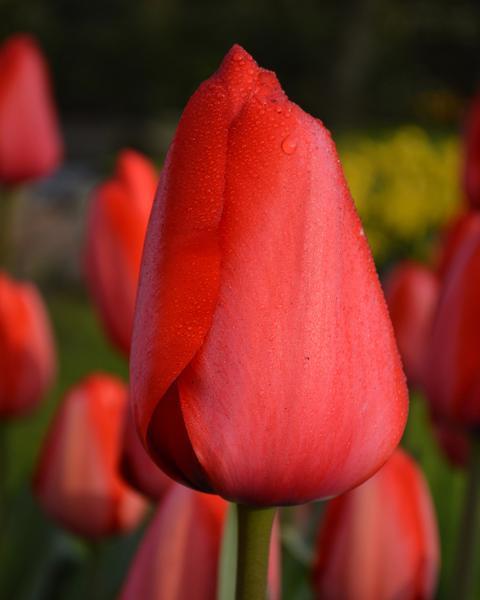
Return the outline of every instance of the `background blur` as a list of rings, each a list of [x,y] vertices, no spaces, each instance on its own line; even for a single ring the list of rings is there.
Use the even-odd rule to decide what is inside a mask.
[[[7,546],[1,548],[0,598],[84,598],[84,581],[90,576],[80,567],[88,549],[47,522],[30,497],[28,479],[44,430],[63,391],[84,374],[99,369],[127,375],[126,363],[107,345],[88,303],[81,277],[80,257],[85,209],[90,190],[111,171],[117,150],[129,145],[145,152],[160,166],[182,107],[200,82],[211,74],[234,41],[244,46],[262,66],[275,70],[289,97],[326,123],[337,141],[345,171],[381,272],[400,257],[429,258],[434,250],[435,236],[441,226],[461,206],[460,179],[461,149],[459,135],[464,110],[480,79],[480,4],[475,0],[330,0],[322,2],[293,0],[226,0],[222,2],[185,0],[104,0],[92,4],[74,0],[0,0],[0,41],[17,30],[35,34],[49,60],[66,141],[66,160],[59,173],[23,192],[13,218],[14,274],[36,280],[45,293],[57,336],[60,361],[60,378],[47,403],[34,417],[14,424],[7,433],[14,465],[7,474],[7,486],[15,499]],[[426,470],[439,516],[444,566],[438,597],[445,597],[458,518],[457,507],[464,483],[462,474],[450,470],[435,448],[422,402],[414,398],[405,443]],[[106,564],[105,598],[116,591],[138,539],[137,535],[103,544],[102,559]],[[284,577],[288,598],[309,598],[308,584],[300,584],[306,568],[291,545],[286,543]]]

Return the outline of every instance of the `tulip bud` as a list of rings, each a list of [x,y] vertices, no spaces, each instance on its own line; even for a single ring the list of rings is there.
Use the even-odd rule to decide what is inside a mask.
[[[437,264],[437,271],[440,278],[443,279],[449,268],[452,261],[455,257],[458,249],[462,243],[463,239],[469,236],[475,231],[480,231],[480,214],[476,211],[468,211],[457,216],[449,222],[442,235],[438,251]]]
[[[79,535],[94,539],[104,536],[129,530],[135,527],[143,516],[146,505],[143,499],[124,484],[118,472],[118,467],[123,421],[126,409],[127,391],[125,385],[115,377],[96,373],[84,379],[67,393],[50,428],[43,446],[34,481],[34,492],[46,513],[65,528]]]
[[[42,300],[37,290],[32,284],[18,283],[9,278],[7,274],[0,271],[0,417],[5,418],[19,416],[32,410],[38,405],[52,383],[56,369],[56,358],[53,337],[48,317]]]
[[[127,410],[124,426],[124,431],[122,449],[120,463],[120,469],[123,479],[133,488],[153,501],[157,501],[161,499],[173,483],[173,480],[166,475],[152,460],[141,443],[134,425],[133,419],[129,410]]]
[[[98,312],[102,323],[111,342],[128,356],[129,350],[139,272],[145,234],[157,183],[157,175],[153,166],[144,156],[132,150],[124,150],[118,157],[115,176],[97,188],[92,195],[87,223],[85,250],[85,275],[91,297]]]
[[[161,502],[133,560],[120,596],[120,600],[155,600],[159,599],[178,600],[211,600],[217,597],[217,585],[220,548],[227,507],[227,503],[217,496],[202,494],[173,483]],[[268,584],[269,600],[280,600],[280,543],[278,522],[275,522],[271,538]]]
[[[6,184],[16,184],[48,175],[59,165],[63,152],[63,146],[51,91],[47,65],[34,39],[27,35],[20,34],[8,38],[0,48],[0,182]]]
[[[412,459],[401,450],[397,451],[377,474],[359,487],[329,503],[318,539],[317,554],[314,570],[314,586],[317,597],[326,600],[427,600],[433,598],[436,585],[439,557],[438,535],[433,505],[427,485],[421,472]]]
[[[226,56],[219,70],[197,90],[186,106],[167,157],[147,233],[138,295],[131,356],[131,391],[137,427],[153,459],[173,478],[194,488],[216,493],[229,500],[257,506],[294,504],[338,494],[365,480],[387,460],[403,433],[407,412],[407,391],[389,317],[367,242],[349,193],[332,138],[322,124],[288,100],[273,73],[260,68],[243,49],[235,45]]]
[[[480,93],[472,102],[466,122],[464,138],[465,147],[464,166],[464,188],[467,201],[471,208],[480,208]]]
[[[473,428],[480,426],[480,354],[478,350],[480,345],[480,288],[478,275],[480,271],[480,215],[477,215],[476,225],[467,232],[459,244],[442,283],[437,309],[433,323],[426,360],[425,389],[435,418],[454,426]]]
[[[398,345],[408,380],[413,387],[420,387],[422,382],[426,348],[438,294],[438,284],[436,276],[428,268],[410,261],[407,261],[396,266],[387,279],[385,285],[385,294]]]

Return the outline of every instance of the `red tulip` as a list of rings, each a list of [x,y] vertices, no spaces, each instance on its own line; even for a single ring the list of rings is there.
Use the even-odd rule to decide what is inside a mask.
[[[212,600],[216,597],[220,545],[227,505],[225,501],[216,496],[202,494],[174,484],[161,502],[132,563],[120,596],[120,600]],[[274,525],[270,547],[269,582],[269,600],[278,600],[280,596],[280,550],[278,522]]]
[[[92,299],[111,342],[127,355],[129,351],[141,259],[145,234],[157,183],[157,175],[153,166],[144,156],[132,150],[124,150],[118,157],[115,176],[97,188],[93,194],[88,215],[85,250],[85,275]]]
[[[53,337],[48,317],[42,300],[37,290],[32,284],[18,283],[9,278],[7,274],[0,271],[0,418],[12,417],[21,415],[35,408],[50,387],[56,371],[56,358]]]
[[[426,267],[411,261],[407,261],[396,266],[389,276],[385,284],[385,294],[397,341],[407,377],[413,387],[420,387],[422,380],[426,348],[438,294],[438,283],[435,274]]]
[[[432,598],[435,591],[439,558],[438,536],[433,506],[427,485],[421,472],[412,459],[399,449],[380,471],[360,487],[330,502],[327,509],[318,539],[318,552],[314,568],[314,585],[317,597],[326,600],[426,600]]]
[[[153,166],[144,156],[132,150],[124,150],[118,157],[115,176],[97,188],[92,197],[87,223],[85,257],[85,275],[92,299],[107,333],[113,344],[128,355],[130,346],[131,333],[140,265],[145,234],[157,183],[157,175]]]
[[[123,479],[132,487],[144,495],[155,501],[160,500],[174,482],[154,463],[143,447],[136,431],[134,423],[129,411],[127,411],[124,427],[124,431],[120,465],[120,469]]]
[[[450,265],[456,254],[464,238],[470,236],[472,232],[480,230],[480,214],[476,211],[469,211],[458,215],[448,224],[442,236],[439,247],[439,251],[437,261],[437,271],[440,278],[443,279],[448,270]]]
[[[435,418],[455,426],[479,427],[480,422],[480,311],[480,281],[478,275],[480,271],[480,217],[479,214],[476,228],[472,228],[462,239],[443,281],[427,354],[425,386]]]
[[[470,440],[468,435],[463,431],[435,421],[433,425],[434,430],[434,434],[441,449],[451,464],[456,467],[464,467],[469,463],[470,449]]]
[[[172,477],[196,489],[214,492],[230,500],[261,506],[297,503],[341,493],[369,477],[388,459],[402,434],[407,413],[407,392],[391,326],[368,246],[341,169],[334,144],[322,124],[288,100],[273,73],[260,68],[242,48],[234,46],[217,72],[197,90],[187,105],[167,157],[146,238],[131,354],[131,391],[138,428],[154,460]]]
[[[127,393],[126,386],[117,378],[102,374],[95,374],[84,379],[67,393],[49,431],[42,450],[34,482],[34,491],[44,511],[68,530],[89,538],[96,538],[129,530],[136,526],[144,513],[145,503],[141,497],[126,486],[121,479],[117,469],[119,459],[123,420],[126,408]]]
[[[480,93],[472,103],[467,119],[465,131],[465,146],[464,169],[464,186],[466,198],[469,204],[473,208],[480,208]]]
[[[14,184],[42,177],[49,174],[59,166],[63,150],[56,113],[51,91],[47,65],[35,41],[29,35],[16,35],[9,38],[0,48],[0,182],[7,184]]]

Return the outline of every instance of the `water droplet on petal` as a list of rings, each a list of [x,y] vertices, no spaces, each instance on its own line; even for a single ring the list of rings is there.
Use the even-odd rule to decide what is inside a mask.
[[[297,147],[297,140],[292,136],[287,136],[282,142],[281,147],[284,153],[290,155],[294,153]]]

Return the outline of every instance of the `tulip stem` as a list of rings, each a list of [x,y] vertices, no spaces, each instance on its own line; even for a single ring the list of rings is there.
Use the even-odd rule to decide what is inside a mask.
[[[238,504],[237,508],[238,540],[236,581],[236,600],[265,600],[266,596],[270,538],[276,508],[262,509],[257,509]]]
[[[452,596],[460,600],[467,600],[472,598],[475,552],[479,536],[480,504],[480,436],[473,434],[472,439],[470,461],[462,518],[457,550],[456,566],[452,583]]]

